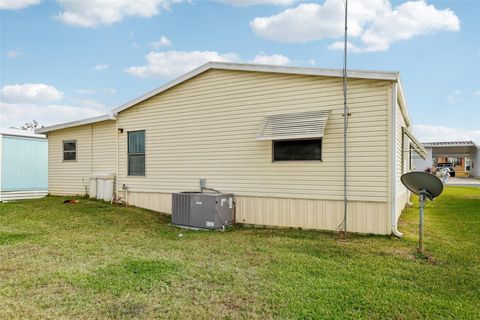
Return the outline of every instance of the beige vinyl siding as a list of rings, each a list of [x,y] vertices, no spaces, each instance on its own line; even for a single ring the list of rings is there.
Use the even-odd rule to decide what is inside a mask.
[[[86,191],[85,185],[89,185],[89,179],[92,173],[116,173],[116,129],[114,121],[105,121],[93,124],[79,126],[61,130],[53,131],[48,134],[49,144],[49,193],[56,195],[83,195]],[[74,161],[63,161],[63,140],[77,140],[77,159]]]
[[[166,193],[198,188],[198,179],[205,177],[209,186],[240,195],[341,200],[342,196],[343,122],[342,86],[341,79],[322,77],[216,70],[210,70],[169,90],[140,103],[118,115],[118,126],[126,131],[119,136],[119,185],[126,184],[133,192],[153,192]],[[349,99],[351,114],[349,130],[349,194],[351,200],[387,201],[387,105],[389,82],[383,81],[352,79],[349,83]],[[271,141],[256,141],[255,136],[265,114],[310,111],[314,110],[331,110],[323,141],[323,161],[283,162],[271,162]],[[127,131],[146,130],[146,177],[127,177]]]
[[[115,121],[104,121],[93,125],[93,173],[99,173],[116,174],[116,159],[117,155],[116,142],[116,126]]]

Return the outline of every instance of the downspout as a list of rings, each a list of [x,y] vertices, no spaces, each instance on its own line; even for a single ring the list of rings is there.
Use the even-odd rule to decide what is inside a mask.
[[[116,164],[115,183],[115,197],[118,202],[119,196],[119,190],[118,186],[119,178],[119,136],[118,123],[118,119],[116,119],[115,122],[115,127],[116,147]]]
[[[94,173],[94,125],[92,122],[91,127],[91,173],[90,177],[92,177]],[[85,185],[86,195],[88,197],[90,192],[88,184],[88,193],[87,190],[87,186],[84,182]],[[87,180],[90,181],[90,178]]]
[[[91,127],[91,175],[93,175],[94,171],[94,136],[94,126],[92,122]]]
[[[391,151],[390,149],[391,157],[391,184],[391,197],[390,201],[391,219],[391,231],[393,235],[399,238],[403,236],[403,233],[399,232],[397,228],[396,207],[396,193],[397,171],[396,161],[397,159],[397,151],[396,147],[397,141],[397,108],[396,110],[397,102],[397,84],[395,81],[392,86],[392,90],[391,113],[392,114],[391,121]]]

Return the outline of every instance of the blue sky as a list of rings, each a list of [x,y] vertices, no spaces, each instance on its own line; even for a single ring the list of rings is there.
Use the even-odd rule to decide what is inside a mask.
[[[0,127],[17,126],[35,118],[45,125],[101,114],[157,87],[207,60],[250,62],[331,68],[342,68],[342,50],[335,50],[341,40],[343,3],[339,0],[315,1],[276,0],[221,0],[217,1],[145,0],[140,2],[121,0],[106,3],[99,0],[70,1],[0,0],[0,82],[1,94]],[[400,71],[415,132],[423,140],[472,139],[480,143],[480,18],[480,1],[401,1],[366,0],[350,2],[351,47],[349,57],[349,69]]]

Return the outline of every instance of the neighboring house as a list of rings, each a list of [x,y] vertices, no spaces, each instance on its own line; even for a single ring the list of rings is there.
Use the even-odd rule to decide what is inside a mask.
[[[235,194],[237,206],[236,215],[237,222],[248,224],[335,230],[342,223],[344,206],[343,163],[343,98],[341,70],[210,62],[163,86],[113,110],[110,115],[43,128],[36,132],[49,134],[49,193],[54,194],[84,194],[90,176],[96,174],[116,174],[116,194],[125,198],[124,186],[128,192],[128,204],[167,213],[171,213],[171,193],[199,189],[199,178],[206,178],[208,187]],[[424,151],[409,132],[411,125],[398,72],[349,71],[348,98],[350,112],[348,132],[348,231],[381,234],[396,232],[396,224],[409,195],[399,180],[401,173],[408,171],[408,153],[411,146],[420,152]]]
[[[439,163],[452,163],[457,177],[464,177],[468,176],[473,177],[480,177],[480,147],[476,145],[473,141],[451,141],[449,142],[430,142],[422,143],[422,146],[426,149],[427,155],[426,159],[422,159],[415,155],[413,157],[413,164],[416,170],[424,171],[429,168],[434,168]]]
[[[48,142],[45,135],[37,134],[30,131],[15,129],[0,129],[0,201],[35,198],[44,197],[48,192]]]

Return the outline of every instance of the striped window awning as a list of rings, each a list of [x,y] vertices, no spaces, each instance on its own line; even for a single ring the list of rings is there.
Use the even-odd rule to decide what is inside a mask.
[[[330,111],[315,111],[311,112],[290,113],[269,115],[264,118],[255,140],[280,140],[295,139],[316,138],[320,138],[324,136],[324,132]]]

